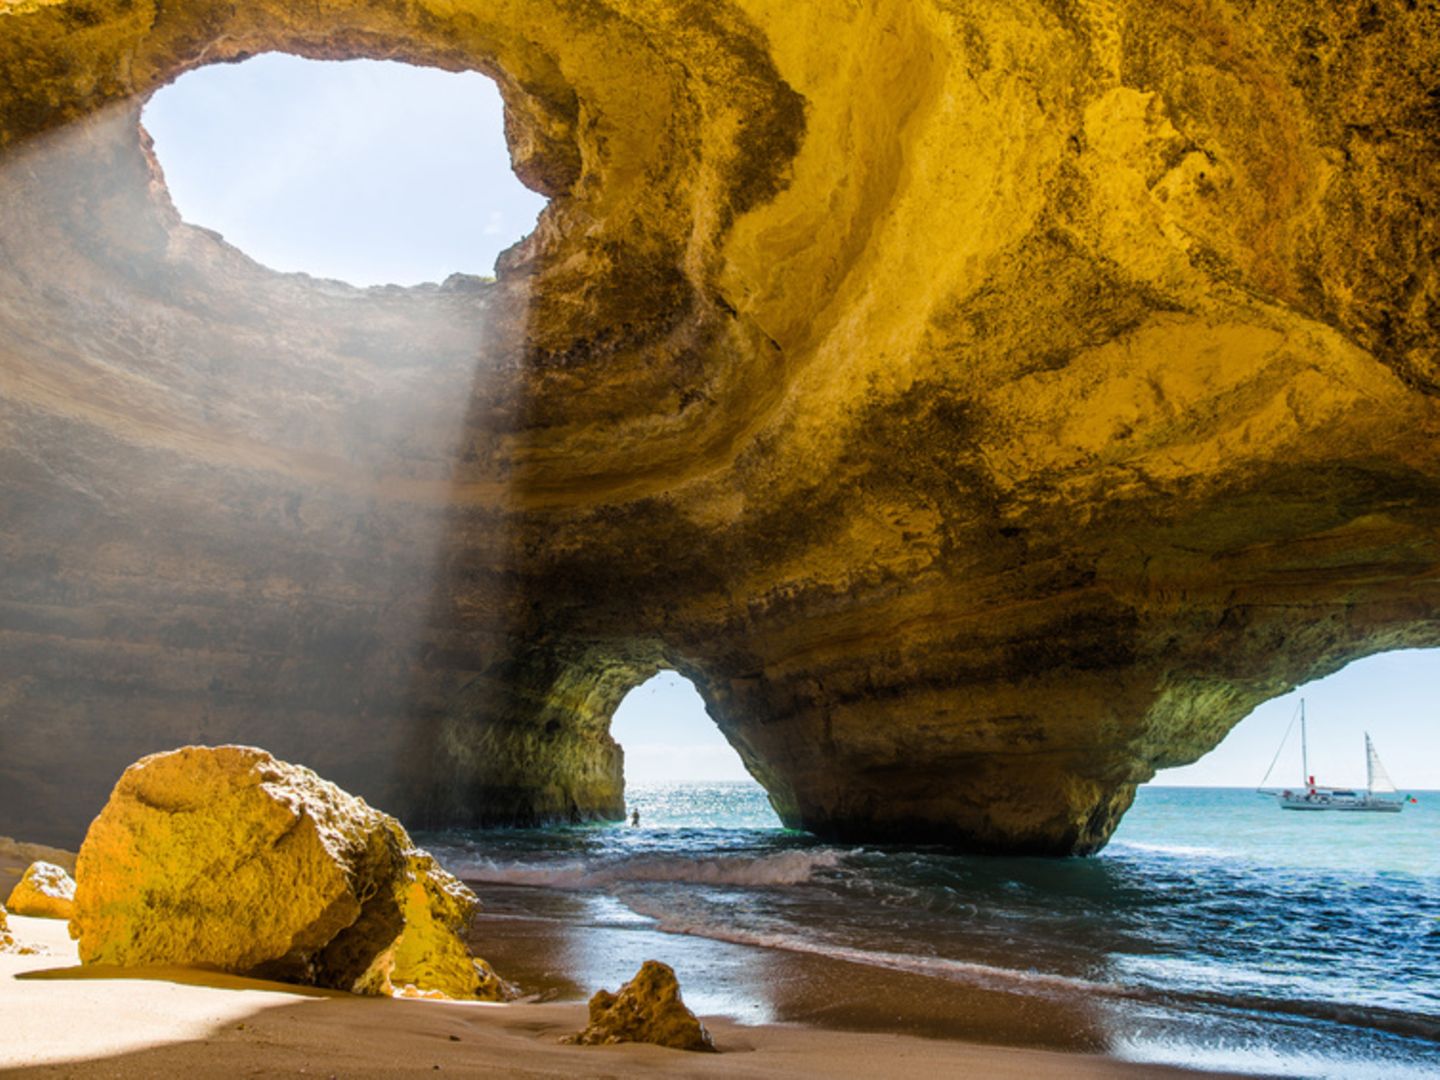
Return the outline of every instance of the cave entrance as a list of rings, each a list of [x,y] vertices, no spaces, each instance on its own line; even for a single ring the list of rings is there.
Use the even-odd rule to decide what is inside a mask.
[[[1403,789],[1440,790],[1440,724],[1436,723],[1437,691],[1440,687],[1440,649],[1411,649],[1374,655],[1352,662],[1343,669],[1262,704],[1234,727],[1214,750],[1192,765],[1160,771],[1151,783],[1156,786],[1256,787],[1273,759],[1303,697],[1306,702],[1310,765],[1320,782],[1329,786],[1364,786],[1366,778],[1364,735],[1368,732],[1397,784]],[[1269,782],[1273,787],[1300,783],[1298,731],[1292,731]]]
[[[707,713],[705,704],[694,683],[674,670],[660,672],[627,693],[611,719],[610,734],[624,749],[627,814],[639,810],[642,827],[736,828],[781,827],[763,788],[751,777],[737,753]]]
[[[1398,651],[1371,656],[1262,704],[1230,731],[1217,747],[1192,765],[1160,771],[1150,783],[1143,785],[1101,857],[1154,872],[1153,857],[1235,859],[1252,866],[1301,870],[1321,881],[1325,874],[1417,873],[1433,863],[1433,831],[1440,816],[1440,726],[1435,723],[1435,687],[1440,684],[1440,649]],[[1404,803],[1399,813],[1298,813],[1286,809],[1279,793],[1305,791],[1297,714],[1301,697],[1306,702],[1309,771],[1319,787],[1364,792],[1367,780],[1366,732],[1398,791],[1381,795]],[[1274,767],[1262,793],[1257,791],[1273,760]]]
[[[216,231],[257,262],[276,270],[337,279],[359,286],[440,282],[453,273],[490,275],[498,255],[531,231],[546,199],[524,187],[512,171],[504,134],[504,108],[495,82],[475,72],[454,73],[389,61],[314,61],[272,52],[239,63],[210,65],[185,74],[153,95],[141,113],[174,203],[184,221]]]

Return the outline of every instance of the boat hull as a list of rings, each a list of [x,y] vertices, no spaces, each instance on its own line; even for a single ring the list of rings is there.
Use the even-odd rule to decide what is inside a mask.
[[[1311,812],[1363,812],[1398,813],[1404,808],[1404,803],[1399,801],[1377,800],[1333,800],[1282,798],[1280,802],[1281,808],[1287,810]]]

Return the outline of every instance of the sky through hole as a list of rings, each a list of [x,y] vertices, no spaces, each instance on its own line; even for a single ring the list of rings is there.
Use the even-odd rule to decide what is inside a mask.
[[[625,750],[626,784],[639,786],[683,782],[751,780],[739,758],[706,712],[703,700],[691,682],[672,670],[657,674],[628,693],[612,719],[611,734]]]
[[[221,233],[227,241],[270,269],[304,272],[364,286],[442,281],[452,273],[492,275],[496,256],[532,230],[545,198],[525,188],[512,172],[503,133],[503,109],[498,89],[488,77],[379,61],[322,62],[272,52],[237,64],[216,64],[188,73],[153,96],[141,115],[183,220]]]

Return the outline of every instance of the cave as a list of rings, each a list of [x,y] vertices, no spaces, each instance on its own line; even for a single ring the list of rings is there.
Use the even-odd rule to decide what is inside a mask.
[[[758,0],[652,5],[631,0],[281,5],[25,0],[0,12],[0,818],[14,835],[73,846],[124,766],[146,753],[192,743],[249,743],[308,766],[418,827],[617,819],[625,807],[620,757],[607,725],[623,694],[663,668],[687,676],[786,824],[848,841],[942,842],[965,850],[1071,854],[1098,851],[1153,772],[1199,758],[1258,703],[1375,651],[1440,645],[1440,301],[1436,79],[1440,15],[1387,0],[1365,5],[949,3],[884,0],[839,10]],[[390,59],[495,79],[514,174],[549,201],[534,230],[483,276],[371,289],[267,268],[176,214],[138,118],[147,97],[188,70],[268,52],[318,59]]]

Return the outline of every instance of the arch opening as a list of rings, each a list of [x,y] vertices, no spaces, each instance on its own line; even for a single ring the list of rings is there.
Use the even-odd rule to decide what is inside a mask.
[[[1363,787],[1366,781],[1365,733],[1370,735],[1400,789],[1440,790],[1440,725],[1435,724],[1436,689],[1440,687],[1440,649],[1410,649],[1382,653],[1356,660],[1333,674],[1311,681],[1260,705],[1236,725],[1212,751],[1193,764],[1159,771],[1149,786],[1220,787],[1256,787],[1279,750],[1270,785],[1300,785],[1303,781],[1298,731],[1292,731],[1281,745],[1302,698],[1306,699],[1309,769],[1326,786]]]
[[[763,788],[751,776],[740,757],[708,714],[704,701],[694,683],[675,670],[663,670],[628,691],[611,718],[610,735],[623,748],[627,814],[639,812],[642,825],[704,827],[779,827],[780,823]]]
[[[233,64],[216,64],[190,71],[153,94],[141,115],[175,207],[185,222],[220,233],[229,243],[268,268],[343,281],[357,286],[406,285],[443,281],[453,274],[491,276],[498,256],[532,231],[547,199],[524,186],[513,171],[505,135],[504,105],[495,82],[478,72],[454,72],[380,60],[317,61],[282,53],[267,53]]]

